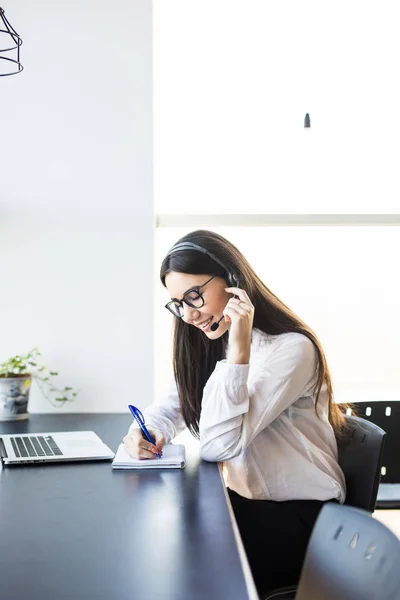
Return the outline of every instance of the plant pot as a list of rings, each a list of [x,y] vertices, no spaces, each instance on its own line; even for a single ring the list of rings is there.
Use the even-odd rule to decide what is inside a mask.
[[[28,410],[28,405],[31,382],[31,376],[27,375],[7,378],[0,377],[0,421],[16,421],[28,419],[29,415]]]

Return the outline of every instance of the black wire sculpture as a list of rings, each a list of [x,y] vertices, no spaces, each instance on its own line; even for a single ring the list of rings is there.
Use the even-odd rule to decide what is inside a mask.
[[[0,7],[0,77],[19,73],[23,70],[23,66],[20,61],[20,47],[22,44],[22,39],[11,25],[5,16],[4,9]],[[10,43],[10,47],[3,47],[4,40],[6,40],[4,45],[8,46]],[[5,56],[6,53],[12,53],[9,55]]]

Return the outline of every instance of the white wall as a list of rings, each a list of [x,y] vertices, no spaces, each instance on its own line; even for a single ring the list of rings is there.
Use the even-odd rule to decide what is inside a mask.
[[[151,400],[153,385],[152,359],[153,347],[153,230],[151,138],[151,3],[147,0],[59,0],[55,2],[48,0],[6,0],[2,5],[11,23],[23,38],[22,59],[25,70],[20,74],[0,80],[0,361],[38,345],[47,364],[60,373],[59,383],[80,389],[76,403],[63,406],[60,412],[125,411],[127,402],[140,399],[141,405]],[[53,410],[34,385],[30,405],[30,412],[49,412]]]
[[[400,137],[400,87],[395,77],[400,49],[398,30],[398,2],[388,1],[337,0],[330,2],[315,0],[207,0],[200,2],[181,0],[154,0],[154,140],[155,200],[157,213],[199,214],[254,213],[399,213],[400,180],[398,172],[398,141]],[[304,118],[307,111],[311,117],[311,129],[304,129]]]

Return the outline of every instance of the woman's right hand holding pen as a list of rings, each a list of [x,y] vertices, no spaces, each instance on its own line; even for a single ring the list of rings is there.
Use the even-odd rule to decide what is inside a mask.
[[[136,459],[148,459],[157,458],[157,454],[162,454],[162,449],[166,441],[163,435],[159,430],[148,428],[148,431],[155,441],[155,444],[150,443],[144,438],[140,429],[138,428],[132,428],[123,439],[124,447],[129,456]]]

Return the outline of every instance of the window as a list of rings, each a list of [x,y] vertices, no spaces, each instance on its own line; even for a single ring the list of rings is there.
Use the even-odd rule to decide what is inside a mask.
[[[171,318],[163,307],[168,298],[158,279],[158,269],[164,255],[183,233],[201,227],[214,229],[232,240],[243,252],[265,283],[313,329],[323,344],[332,373],[337,401],[398,399],[400,391],[396,360],[400,328],[396,319],[400,290],[396,275],[400,253],[400,189],[397,164],[400,133],[400,93],[394,76],[400,43],[396,30],[395,3],[340,1],[328,5],[315,0],[275,2],[224,0],[193,2],[185,0],[159,0],[154,3],[154,194],[159,227],[156,233],[156,391],[161,392],[171,368],[164,353],[169,346]],[[311,128],[304,128],[304,115],[310,113]],[[274,220],[280,225],[260,227]]]

